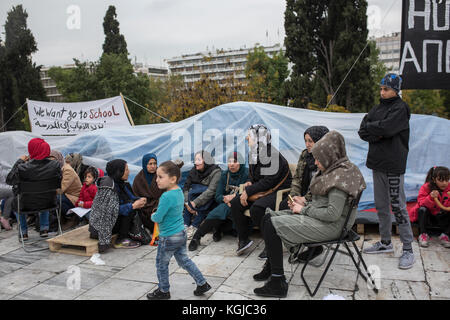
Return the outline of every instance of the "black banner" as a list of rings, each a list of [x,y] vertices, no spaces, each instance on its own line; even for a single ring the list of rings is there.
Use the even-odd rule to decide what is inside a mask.
[[[450,89],[450,0],[403,0],[402,15],[402,36],[401,45],[400,68],[399,72],[403,77],[402,89]]]

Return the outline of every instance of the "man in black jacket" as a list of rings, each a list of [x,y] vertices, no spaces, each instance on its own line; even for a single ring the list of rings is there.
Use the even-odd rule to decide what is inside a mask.
[[[412,267],[415,261],[412,249],[413,236],[408,213],[406,209],[406,199],[404,189],[404,176],[409,148],[408,146],[410,130],[409,126],[410,112],[409,106],[398,95],[401,85],[402,78],[395,74],[387,74],[380,83],[380,104],[371,109],[363,119],[360,126],[359,135],[363,140],[369,142],[369,148],[366,165],[373,170],[373,178],[374,198],[379,220],[379,227],[381,240],[370,247],[363,250],[365,254],[393,252],[393,246],[391,242],[391,234],[392,224],[390,206],[397,222],[403,247],[403,252],[399,262],[399,269],[408,269]]]
[[[23,155],[16,162],[6,178],[6,183],[13,186],[13,193],[16,198],[19,192],[18,187],[21,183],[27,182],[36,184],[36,190],[42,191],[60,188],[61,180],[61,169],[57,161],[49,159],[50,151],[50,146],[43,139],[35,138],[28,143],[28,149],[29,155]],[[20,211],[41,211],[39,215],[41,237],[47,237],[49,226],[49,212],[44,210],[56,206],[56,192],[47,192],[49,193],[29,194],[20,198]],[[27,225],[26,216],[20,215],[19,219],[24,240],[28,240]],[[17,213],[17,199],[13,203],[13,208]]]

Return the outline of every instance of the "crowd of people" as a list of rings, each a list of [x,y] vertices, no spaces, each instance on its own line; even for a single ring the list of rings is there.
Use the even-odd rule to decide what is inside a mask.
[[[266,281],[263,287],[253,289],[256,295],[271,297],[287,297],[288,286],[283,267],[283,245],[293,254],[303,243],[320,242],[337,238],[341,232],[349,210],[349,199],[354,199],[367,187],[359,168],[347,158],[344,136],[340,133],[323,126],[313,126],[304,131],[305,148],[301,153],[293,175],[288,162],[272,144],[271,132],[265,125],[255,124],[248,129],[246,138],[249,149],[247,169],[245,157],[237,151],[227,155],[227,167],[223,171],[208,151],[200,150],[195,154],[194,163],[181,189],[179,185],[183,163],[179,161],[166,161],[159,164],[157,154],[149,153],[142,156],[142,170],[136,175],[132,185],[128,182],[129,170],[126,160],[116,159],[108,162],[105,170],[85,165],[81,154],[71,153],[65,157],[41,138],[29,140],[28,154],[19,158],[9,173],[5,182],[13,187],[13,196],[2,200],[0,223],[6,229],[11,230],[10,220],[15,218],[20,221],[21,235],[26,242],[28,235],[26,215],[16,215],[18,204],[21,211],[40,210],[36,224],[41,237],[48,237],[54,213],[47,211],[60,201],[65,230],[83,223],[89,223],[90,236],[98,241],[99,253],[106,252],[112,246],[118,249],[131,249],[149,243],[149,237],[157,228],[159,235],[156,264],[159,285],[157,289],[147,295],[148,299],[170,299],[168,267],[171,257],[192,276],[198,286],[193,293],[200,296],[212,288],[187,253],[198,249],[202,237],[212,231],[214,241],[220,241],[225,236],[237,237],[236,255],[241,256],[252,247],[251,233],[256,226],[263,237],[265,246],[258,258],[265,261],[261,271],[253,276],[255,281]],[[399,96],[401,77],[389,73],[382,79],[380,104],[372,109],[361,122],[359,136],[370,144],[366,164],[373,172],[375,206],[377,210],[381,240],[363,251],[368,254],[392,252],[391,233],[391,208],[399,227],[403,253],[399,260],[399,269],[410,269],[414,263],[412,223],[419,223],[420,235],[418,239],[420,246],[428,247],[431,232],[440,232],[439,239],[443,247],[450,248],[450,205],[449,168],[439,166],[431,168],[419,193],[417,204],[408,214],[403,184],[408,152],[410,111],[408,106]],[[48,180],[57,181],[58,195],[46,194],[20,198],[20,204],[14,199],[20,192],[18,186],[24,182],[40,183]],[[290,187],[276,210],[276,192]],[[70,210],[77,207],[91,210],[81,219]],[[347,228],[353,227],[357,213],[356,208],[350,212]],[[311,252],[307,251],[295,256],[296,262],[304,262]],[[321,254],[323,250],[321,246],[311,249],[313,258]],[[137,224],[145,227],[136,231]],[[114,233],[118,238],[112,243]]]

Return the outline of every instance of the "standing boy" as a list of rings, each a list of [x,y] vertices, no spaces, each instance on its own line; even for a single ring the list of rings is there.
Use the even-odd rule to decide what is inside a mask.
[[[369,148],[366,165],[373,170],[373,183],[375,204],[379,220],[379,230],[381,237],[381,241],[377,242],[371,247],[364,249],[364,253],[371,254],[393,252],[393,246],[391,242],[391,234],[392,224],[390,206],[397,222],[400,234],[400,239],[403,245],[403,253],[399,259],[399,269],[408,269],[412,267],[415,261],[412,249],[413,234],[406,206],[406,199],[404,189],[404,175],[406,168],[410,128],[409,129],[410,110],[408,105],[400,98],[399,93],[402,81],[401,77],[395,74],[389,73],[380,82],[380,104],[371,109],[363,119],[360,126],[359,135],[363,140],[369,142]]]

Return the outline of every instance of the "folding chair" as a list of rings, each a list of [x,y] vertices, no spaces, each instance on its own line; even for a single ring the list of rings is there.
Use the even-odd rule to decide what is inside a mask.
[[[309,254],[301,272],[301,278],[311,297],[312,297],[316,294],[334,259],[336,254],[339,250],[340,245],[343,243],[349,253],[343,252],[351,257],[352,260],[362,278],[367,282],[369,279],[375,293],[379,293],[376,287],[375,282],[368,270],[367,266],[355,242],[360,239],[359,235],[352,230],[347,230],[347,225],[353,209],[357,209],[360,198],[361,198],[362,192],[355,198],[349,198],[349,208],[341,234],[339,238],[334,240],[314,243],[304,243],[302,247],[312,248],[320,246],[328,246],[327,252],[323,260],[324,262],[333,244],[336,245],[332,255],[313,293],[304,277],[304,272],[310,261],[313,254],[313,250],[310,250]],[[359,265],[349,247],[347,242],[351,242],[358,256],[364,267],[364,269],[368,277],[363,274]]]
[[[20,215],[38,214],[41,212],[46,211],[50,212],[55,211],[57,215],[59,234],[62,235],[62,230],[60,221],[61,209],[61,196],[58,204],[56,199],[57,191],[60,187],[60,181],[56,178],[52,179],[44,180],[33,182],[21,182],[18,184],[17,205],[17,215],[18,227],[23,249],[25,252],[30,253],[40,251],[47,250],[47,248],[42,248],[31,250],[26,249],[21,228]],[[25,195],[37,195],[41,194],[44,198],[48,193],[48,203],[53,205],[47,208],[37,208],[33,210],[21,210],[21,200],[22,196],[25,200]]]

